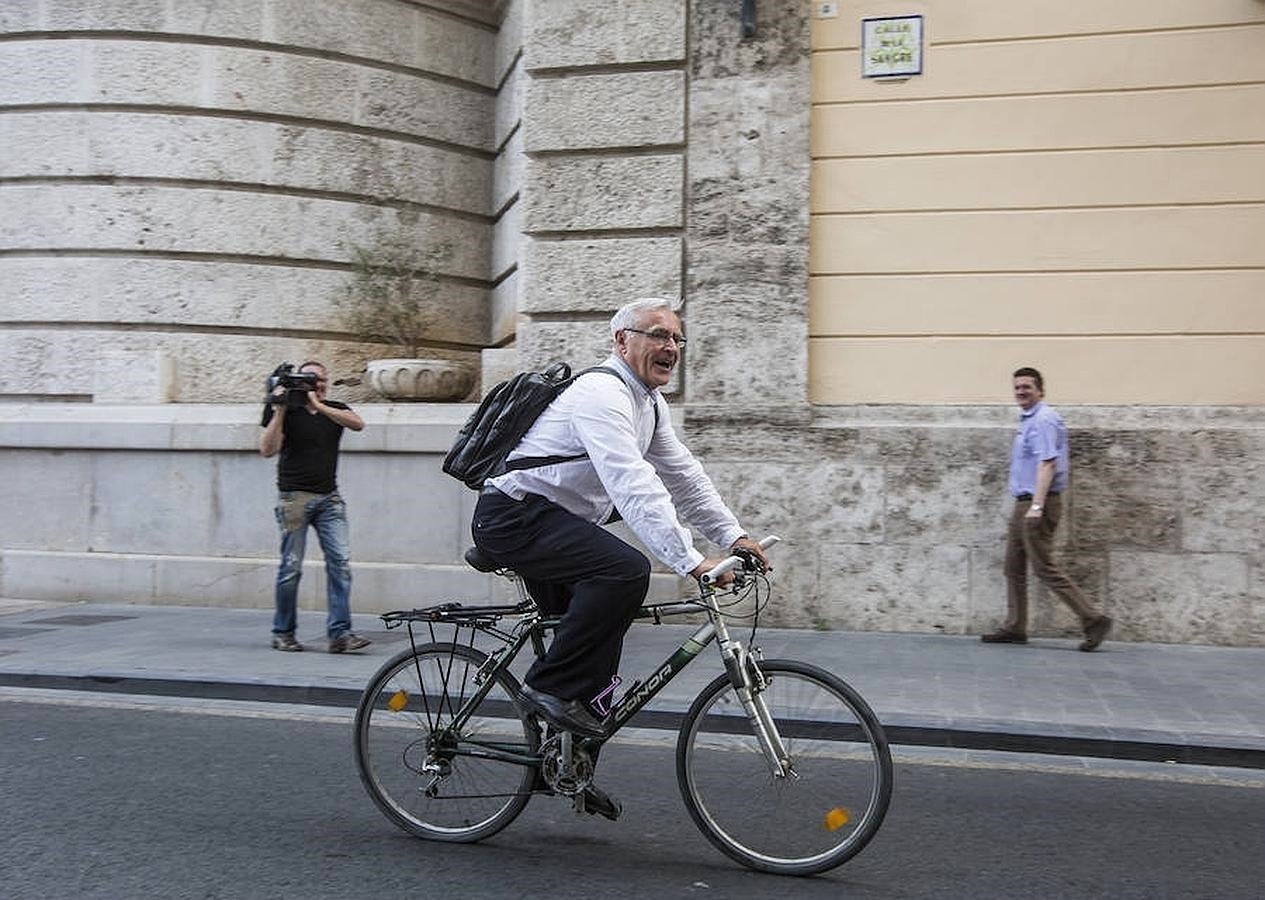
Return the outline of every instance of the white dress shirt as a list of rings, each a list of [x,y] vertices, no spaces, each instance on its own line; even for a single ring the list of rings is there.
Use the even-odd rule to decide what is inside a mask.
[[[540,495],[589,522],[605,523],[616,509],[647,549],[680,575],[688,574],[706,557],[694,548],[691,532],[678,520],[678,515],[719,546],[727,549],[745,533],[692,453],[680,441],[672,425],[666,401],[657,390],[650,391],[623,360],[614,355],[602,364],[620,373],[620,379],[602,371],[582,375],[543,412],[508,458],[588,455],[584,458],[535,468],[511,471],[486,482],[518,501],[528,494]],[[655,405],[660,413],[655,426]]]

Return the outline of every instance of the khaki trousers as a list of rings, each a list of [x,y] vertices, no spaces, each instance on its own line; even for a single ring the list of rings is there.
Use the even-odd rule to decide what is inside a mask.
[[[1027,582],[1029,561],[1034,574],[1049,588],[1078,616],[1083,627],[1101,616],[1101,611],[1094,607],[1079,588],[1056,564],[1053,557],[1053,539],[1061,514],[1061,495],[1053,494],[1046,497],[1042,516],[1038,519],[1025,518],[1031,504],[1031,499],[1016,500],[1009,524],[1004,571],[1007,581],[1008,614],[1004,626],[1005,630],[1021,634],[1027,634],[1028,603]]]

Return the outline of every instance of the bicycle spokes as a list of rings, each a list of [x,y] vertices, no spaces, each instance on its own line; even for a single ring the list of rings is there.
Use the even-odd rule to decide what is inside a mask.
[[[518,714],[514,701],[519,686],[507,672],[496,671],[479,686],[474,675],[485,665],[488,655],[461,645],[434,644],[407,651],[384,666],[367,689],[356,714],[357,758],[365,784],[377,804],[399,826],[421,836],[454,841],[478,840],[501,829],[519,813],[530,795],[536,771],[538,736],[535,724]]]
[[[753,868],[788,874],[811,874],[839,864],[858,852],[877,830],[887,808],[891,787],[891,762],[881,728],[866,705],[846,684],[816,667],[789,661],[757,661],[766,685],[749,706],[764,708],[764,714],[745,708],[727,675],[709,684],[691,708],[678,745],[678,773],[687,807],[704,834],[723,852]],[[768,759],[780,742],[779,765],[772,768]]]

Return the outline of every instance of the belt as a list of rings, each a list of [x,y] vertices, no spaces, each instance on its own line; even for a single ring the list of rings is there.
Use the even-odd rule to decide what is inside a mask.
[[[1030,493],[1024,493],[1015,495],[1014,499],[1017,501],[1029,501],[1033,499],[1033,495]],[[1047,497],[1059,496],[1060,492],[1056,491],[1047,491]]]

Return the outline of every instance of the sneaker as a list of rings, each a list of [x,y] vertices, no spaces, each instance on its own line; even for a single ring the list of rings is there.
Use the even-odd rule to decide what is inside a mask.
[[[1089,652],[1098,648],[1112,628],[1113,620],[1106,615],[1102,615],[1085,627],[1086,638],[1079,646],[1080,651]]]
[[[987,643],[1004,643],[1025,644],[1029,640],[1025,634],[1005,629],[1000,629],[993,632],[981,635],[981,641]]]
[[[304,649],[303,645],[298,642],[295,638],[293,632],[288,632],[284,633],[273,633],[271,645],[273,649],[281,651],[292,652],[298,652]]]
[[[340,653],[359,650],[369,646],[372,642],[351,632],[347,632],[334,639],[330,640],[328,649],[330,653]]]

